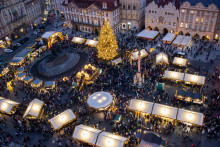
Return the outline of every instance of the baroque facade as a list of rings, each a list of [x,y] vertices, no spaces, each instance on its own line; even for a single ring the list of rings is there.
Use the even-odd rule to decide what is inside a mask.
[[[145,13],[146,0],[120,0],[121,8],[121,30],[131,30],[131,29],[140,31],[144,25]]]
[[[179,3],[177,2],[173,2],[170,0],[162,0],[158,1],[153,1],[149,3],[146,7],[145,20],[145,28],[148,29],[152,29],[158,31],[163,34],[165,34],[168,32],[174,33],[177,32],[178,25],[179,11]]]
[[[107,0],[109,1],[103,0],[65,0],[63,3],[63,10],[65,17],[67,21],[67,26],[68,26],[78,31],[93,33],[98,35],[100,31],[101,27],[104,23],[105,20],[108,20],[110,25],[114,31],[116,33],[120,31],[120,5],[118,0]]]

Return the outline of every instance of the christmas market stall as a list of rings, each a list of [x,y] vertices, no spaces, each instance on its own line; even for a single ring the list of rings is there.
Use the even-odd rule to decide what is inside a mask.
[[[122,59],[120,58],[113,60],[112,63],[114,65],[116,65],[122,62]]]
[[[73,136],[72,137],[77,140],[84,142],[92,146],[95,146],[97,138],[98,138],[99,133],[103,132],[102,131],[102,130],[97,129],[87,126],[81,124],[81,125],[76,126],[74,130]]]
[[[3,113],[10,114],[14,114],[16,110],[17,106],[18,108],[19,103],[15,102],[11,100],[0,97],[0,111]]]
[[[164,78],[167,79],[178,81],[183,81],[184,77],[184,73],[182,73],[174,71],[165,70],[164,74]]]
[[[178,35],[174,41],[173,40],[173,45],[178,46],[179,46],[182,41],[184,38],[184,36],[182,35]]]
[[[7,75],[9,72],[10,71],[8,67],[4,68],[0,74],[0,77]]]
[[[163,117],[172,119],[176,119],[178,108],[168,106],[160,104],[155,103],[152,111],[152,114]]]
[[[87,105],[88,103],[89,107],[93,108],[97,110],[104,110],[108,109],[111,105],[114,105],[114,99],[112,95],[110,93],[101,91],[102,92],[96,92],[89,96],[88,100],[87,101]]]
[[[206,77],[197,75],[189,74],[185,74],[184,81],[189,84],[191,84],[204,85],[205,83],[205,78]]]
[[[169,64],[168,58],[167,54],[166,54],[162,52],[161,53],[156,55],[156,64],[159,64],[164,63]]]
[[[19,74],[23,72],[25,70],[23,69],[25,68],[21,67],[17,69],[16,74]]]
[[[203,125],[204,115],[201,113],[191,111],[182,109],[179,109],[178,111],[177,120],[191,124],[198,125],[202,126]]]
[[[175,97],[180,100],[186,101],[187,102],[191,102],[199,104],[202,104],[203,102],[203,95],[199,93],[194,93],[190,91],[185,91],[181,89],[180,90],[176,90],[176,92]]]
[[[176,34],[171,33],[167,33],[165,37],[162,39],[163,43],[171,44],[172,43],[176,36]]]
[[[176,57],[175,57],[173,61],[173,64],[180,66],[181,66],[185,67],[187,64],[187,59]]]
[[[22,65],[22,64],[25,60],[25,58],[29,58],[31,53],[33,50],[34,49],[29,49],[25,48],[27,49],[23,49],[21,52],[17,53],[9,63],[11,64],[9,65],[16,66]]]
[[[48,44],[48,48],[51,48],[53,44],[62,40],[64,40],[63,37],[63,36],[62,32],[50,31],[45,33],[42,35],[43,42],[44,41]]]
[[[23,80],[26,84],[30,84],[33,80],[33,78],[29,76],[26,76]]]
[[[55,81],[46,81],[44,84],[44,88],[49,89],[53,89],[55,86]]]
[[[84,44],[91,46],[92,47],[96,47],[96,46],[98,42],[99,41],[87,39],[86,43]]]
[[[17,77],[18,80],[23,80],[26,76],[27,75],[23,72],[22,72],[18,74]]]
[[[67,110],[50,119],[49,122],[51,125],[53,129],[53,130],[57,130],[60,129],[66,125],[70,123],[74,120],[76,119],[76,117],[72,110],[71,109],[67,109]]]
[[[81,44],[85,41],[85,39],[80,37],[73,37],[72,42],[76,43]]]
[[[132,57],[131,55],[132,60],[138,60],[138,57],[139,51],[134,51],[136,52],[132,52]],[[147,56],[148,55],[145,49],[141,49],[143,50],[140,50],[140,57],[143,58]]]
[[[180,44],[181,46],[185,46],[189,45],[190,41],[191,43],[192,37],[190,36],[185,36],[181,42]]]
[[[123,137],[118,135],[115,135],[111,133],[105,132],[101,132],[98,136],[98,137],[97,141],[96,146],[101,147],[124,147],[125,145],[126,143],[127,145],[128,138]]]
[[[144,29],[144,30],[140,32],[137,36],[137,37],[145,39],[152,40],[156,38],[158,36],[159,32],[157,31],[148,30]]]
[[[32,81],[31,86],[34,87],[38,88],[38,87],[42,86],[43,82],[42,80],[36,79]]]
[[[23,116],[23,118],[34,119],[40,119],[42,117],[43,113],[43,108],[44,102],[38,99],[35,99],[31,101],[28,106]]]

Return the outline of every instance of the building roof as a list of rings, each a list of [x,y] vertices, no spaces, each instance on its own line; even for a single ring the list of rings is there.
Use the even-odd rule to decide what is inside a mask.
[[[183,4],[184,2],[188,2],[193,6],[198,5],[196,4],[201,3],[206,7],[207,7],[212,4],[215,4],[219,9],[220,7],[220,0],[182,0]]]
[[[92,5],[94,5],[103,10],[110,11],[114,10],[121,6],[119,2],[119,0],[117,0],[117,4],[118,2],[117,6],[114,5],[114,1],[116,0],[68,0],[68,4],[65,3],[65,0],[62,4],[63,6],[67,6],[71,3],[73,3],[79,7],[79,8],[83,8],[85,9],[91,6]],[[103,8],[102,7],[102,2],[106,2],[107,4],[107,9]]]

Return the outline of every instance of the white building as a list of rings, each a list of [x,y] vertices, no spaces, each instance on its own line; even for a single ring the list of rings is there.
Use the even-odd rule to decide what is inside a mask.
[[[172,1],[170,0],[162,0],[155,3],[154,1],[153,1],[146,6],[145,19],[145,28],[148,29],[152,29],[158,31],[163,34],[169,33],[167,32],[173,33],[177,32],[178,24],[179,10],[177,1],[176,3],[172,3]]]

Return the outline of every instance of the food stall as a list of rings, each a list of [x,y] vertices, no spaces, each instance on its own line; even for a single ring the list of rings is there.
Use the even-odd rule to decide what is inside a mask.
[[[120,58],[113,60],[112,63],[114,65],[116,65],[122,62],[122,59]]]
[[[50,119],[49,122],[51,125],[53,129],[53,130],[57,130],[60,129],[66,125],[70,123],[74,120],[76,119],[76,117],[72,110],[71,109],[67,109],[67,110]]]
[[[132,52],[131,57],[131,59],[135,61],[139,59],[138,58],[139,51],[134,51],[136,52]],[[140,55],[141,59],[147,56],[148,54],[145,49],[141,49],[143,50],[140,50],[140,54],[142,55]]]
[[[182,35],[178,35],[173,42],[173,45],[178,46],[179,46],[182,41],[184,38],[184,36]]]
[[[17,53],[9,63],[10,63],[10,65],[14,66],[18,66],[22,64],[24,61],[26,57],[30,57],[30,55],[33,50],[34,49],[30,48],[28,49],[27,47],[25,50],[24,48],[21,52]]]
[[[23,72],[22,72],[18,74],[17,77],[18,80],[23,80],[26,76],[27,75]]]
[[[96,47],[96,46],[98,42],[99,41],[87,39],[86,43],[84,44],[91,46],[92,47]]]
[[[181,66],[185,67],[187,63],[187,59],[176,57],[175,57],[173,61],[173,64],[180,66]]]
[[[156,38],[158,36],[159,32],[157,31],[148,30],[144,29],[144,30],[140,32],[137,36],[137,37],[145,39],[152,40]]]
[[[169,64],[169,62],[167,54],[166,54],[162,52],[161,53],[156,55],[156,64],[159,64],[164,63]]]
[[[25,70],[23,69],[25,68],[21,67],[17,69],[16,74],[19,74],[23,72]]]
[[[31,101],[28,106],[23,116],[23,118],[34,119],[40,119],[42,116],[43,112],[43,108],[44,102],[38,99],[35,99]]]
[[[206,77],[197,75],[189,74],[186,73],[184,79],[184,80],[187,84],[191,84],[204,85],[205,83],[205,78]]]
[[[37,88],[42,86],[43,82],[42,80],[36,79],[33,81],[32,80],[31,86],[33,87],[37,87]]]
[[[4,68],[0,74],[0,78],[1,77],[5,75],[10,71],[8,67]]]
[[[172,107],[165,105],[155,103],[153,107],[152,114],[162,117],[166,118],[175,119],[176,119],[178,108]]]
[[[98,136],[102,131],[103,130],[96,129],[82,124],[77,126],[76,126],[74,130],[73,136],[72,137],[77,140],[84,142],[92,146],[95,146],[96,144],[96,143]]]
[[[0,112],[8,114],[14,114],[15,113],[17,106],[18,108],[19,103],[15,102],[11,100],[0,97]]]
[[[106,132],[101,132],[98,136],[97,143],[96,141],[96,146],[101,147],[124,147],[125,145],[126,143],[127,145],[128,138],[123,137],[121,136]]]
[[[96,92],[89,96],[88,100],[87,101],[88,106],[97,110],[105,110],[109,108],[113,103],[114,106],[114,99],[112,95],[110,93],[101,91],[102,92]]]
[[[176,37],[176,34],[171,33],[167,33],[165,37],[162,39],[163,43],[171,44]]]
[[[72,42],[76,43],[81,44],[85,41],[85,39],[80,37],[73,37]]]
[[[167,79],[178,81],[183,81],[184,77],[184,73],[177,72],[173,71],[165,70],[164,74],[164,78]]]
[[[44,85],[44,88],[49,89],[53,89],[55,86],[55,81],[46,81]]]
[[[30,84],[33,80],[33,78],[29,76],[26,76],[23,80],[26,84]]]

